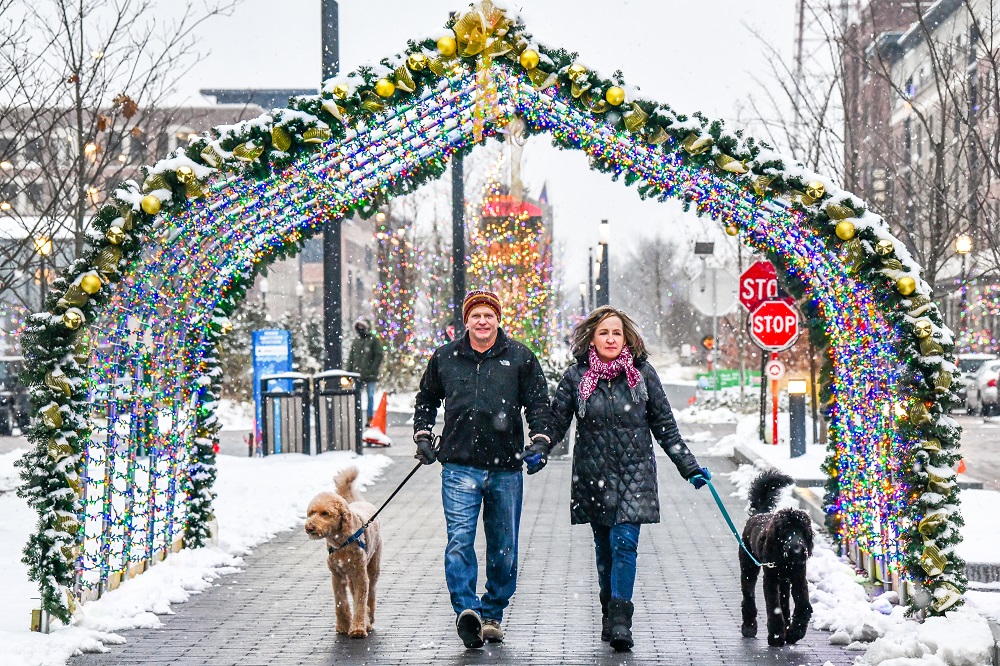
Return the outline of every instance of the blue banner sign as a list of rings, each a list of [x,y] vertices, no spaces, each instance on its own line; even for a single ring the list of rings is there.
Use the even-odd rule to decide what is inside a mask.
[[[291,335],[289,331],[277,329],[252,331],[253,384],[255,407],[255,447],[260,447],[262,440],[261,422],[263,409],[260,382],[260,378],[267,375],[292,371]],[[269,385],[269,390],[292,391],[292,380],[273,380]],[[281,453],[280,428],[275,426],[273,431],[275,435],[273,445],[273,452]],[[280,422],[280,412],[276,410],[271,417],[276,426]]]

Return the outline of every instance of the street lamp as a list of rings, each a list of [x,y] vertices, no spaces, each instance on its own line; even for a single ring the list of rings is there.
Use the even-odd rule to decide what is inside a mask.
[[[610,305],[609,280],[609,254],[610,228],[608,220],[602,220],[599,229],[599,258],[600,264],[598,282],[598,305]]]
[[[588,305],[590,309],[594,308],[595,299],[594,292],[594,268],[596,263],[594,259],[594,251],[592,247],[588,249]]]
[[[40,284],[41,306],[40,310],[45,310],[45,302],[47,294],[47,279],[46,258],[52,253],[52,240],[44,236],[39,236],[34,239],[34,247],[40,258]]]
[[[587,312],[587,296],[588,292],[587,285],[581,282],[579,285],[579,289],[581,301],[581,316],[586,318]]]
[[[971,236],[967,234],[960,234],[956,240],[956,252],[962,256],[962,280],[960,292],[960,311],[959,316],[960,320],[959,324],[960,342],[964,338],[967,327],[967,297],[968,275],[968,255],[972,252],[973,245]]]
[[[716,351],[719,347],[717,317],[718,313],[717,292],[717,270],[712,268],[712,336],[713,344],[708,353],[708,371],[713,380],[713,398],[718,402],[718,389],[719,379],[717,373],[713,374],[715,370],[714,364]],[[706,277],[707,267],[706,259],[714,254],[714,242],[695,241],[694,254],[702,260],[702,292],[704,289],[704,281]]]
[[[265,318],[269,320],[270,318],[267,306],[267,296],[269,289],[269,283],[266,277],[262,277],[258,287],[261,294],[263,307],[265,312]]]
[[[303,300],[305,292],[305,288],[303,283],[300,280],[295,287],[295,294],[298,299],[299,312],[300,320],[303,316]]]

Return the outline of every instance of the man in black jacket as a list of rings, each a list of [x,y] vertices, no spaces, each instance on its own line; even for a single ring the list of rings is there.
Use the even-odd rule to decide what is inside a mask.
[[[442,461],[442,497],[448,533],[445,561],[446,578],[457,619],[457,630],[467,648],[481,648],[484,641],[503,641],[502,615],[516,587],[518,536],[522,495],[521,470],[524,438],[521,415],[523,407],[533,441],[548,441],[549,411],[546,381],[537,357],[524,345],[508,338],[499,327],[501,312],[499,297],[490,291],[471,291],[463,302],[463,319],[468,329],[464,336],[437,349],[428,363],[417,394],[414,421],[416,458],[426,464]],[[481,600],[476,593],[478,566],[474,544],[481,505],[487,546],[486,591]],[[443,400],[446,408],[440,449],[436,452],[431,441],[437,410]],[[529,474],[542,466],[529,467]]]

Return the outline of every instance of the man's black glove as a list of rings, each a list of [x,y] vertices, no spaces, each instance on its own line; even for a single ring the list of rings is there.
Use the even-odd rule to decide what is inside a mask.
[[[547,461],[548,446],[540,437],[532,441],[534,442],[525,450],[523,457],[529,475],[535,474],[539,471],[546,465]]]
[[[420,434],[414,438],[417,450],[414,458],[426,465],[433,464],[436,460],[436,452],[434,448],[432,436],[428,434]]]

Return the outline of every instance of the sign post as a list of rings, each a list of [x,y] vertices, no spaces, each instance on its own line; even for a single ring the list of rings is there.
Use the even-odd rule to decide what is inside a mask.
[[[254,448],[259,447],[262,441],[261,425],[262,421],[262,397],[260,391],[260,376],[292,371],[291,335],[289,331],[277,329],[253,330],[252,339],[253,381],[255,409],[254,438]],[[280,428],[275,427],[274,452],[281,453]],[[284,389],[290,391],[292,387],[291,380],[274,380]],[[280,403],[276,403],[276,408],[280,410]],[[280,412],[274,417],[280,420]]]
[[[771,360],[765,368],[765,374],[771,379],[772,401],[772,445],[778,445],[778,381],[785,373],[784,364],[777,360],[777,352],[792,346],[799,335],[798,312],[785,301],[772,300],[762,302],[752,311],[749,322],[749,333],[753,342],[763,350],[771,352]]]

